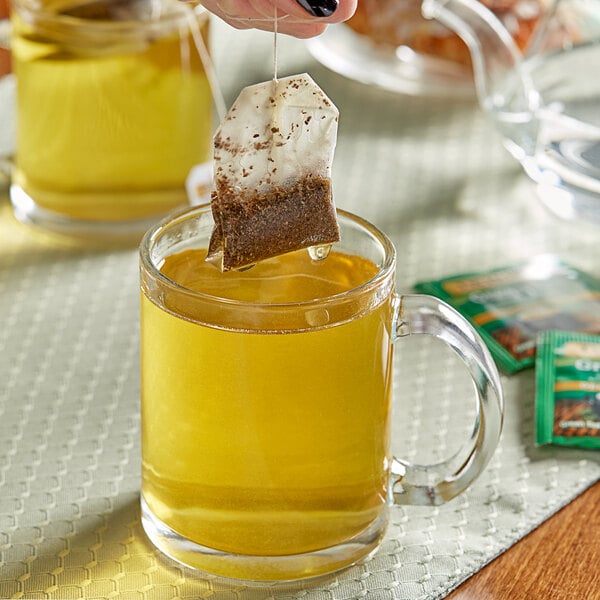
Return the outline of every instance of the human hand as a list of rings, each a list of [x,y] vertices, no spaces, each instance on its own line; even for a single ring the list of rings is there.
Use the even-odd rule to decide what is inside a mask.
[[[275,14],[277,14],[277,32],[300,38],[307,38],[316,36],[323,32],[329,24],[344,21],[350,18],[356,9],[357,0],[201,0],[202,5],[234,27],[240,29],[256,28],[273,32]]]

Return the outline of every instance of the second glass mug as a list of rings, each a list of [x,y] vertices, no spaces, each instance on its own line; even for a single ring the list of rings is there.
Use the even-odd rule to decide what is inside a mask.
[[[202,6],[192,7],[176,0],[117,2],[97,0],[83,5],[72,0],[13,0],[10,44],[17,84],[17,136],[10,196],[17,219],[55,233],[92,241],[138,243],[147,228],[176,207],[188,205],[185,183],[191,168],[211,159],[212,97],[204,63],[207,59],[208,13]]]
[[[435,297],[394,292],[396,254],[392,242],[374,226],[350,213],[338,211],[342,239],[323,261],[313,261],[305,250],[264,262],[247,271],[222,273],[203,259],[213,226],[210,207],[206,204],[175,215],[147,231],[140,247],[142,386],[142,524],[151,541],[167,555],[187,565],[229,579],[256,581],[287,581],[320,576],[352,565],[374,552],[385,534],[391,504],[439,505],[462,493],[484,469],[497,445],[502,428],[503,402],[498,372],[482,340],[462,316]],[[443,340],[461,357],[472,378],[479,411],[471,438],[456,456],[434,465],[412,465],[390,454],[393,345],[406,336],[428,334]]]

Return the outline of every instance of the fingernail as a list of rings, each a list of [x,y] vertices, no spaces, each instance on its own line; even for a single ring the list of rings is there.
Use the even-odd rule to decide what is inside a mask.
[[[318,17],[328,17],[336,11],[339,5],[338,0],[296,0],[298,4],[313,16]]]

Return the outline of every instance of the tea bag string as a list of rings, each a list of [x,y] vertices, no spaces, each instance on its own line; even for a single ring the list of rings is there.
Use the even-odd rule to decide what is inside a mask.
[[[211,57],[198,26],[192,7],[182,2],[181,5],[187,12],[187,17],[195,46],[201,60],[209,85],[217,113],[221,122],[223,120],[227,111],[226,105]],[[274,7],[273,27],[274,33],[273,64],[274,75],[273,80],[275,86],[278,79],[277,31],[279,18],[276,4]],[[249,18],[244,20],[248,22],[262,22],[268,20],[265,18]],[[288,19],[289,15],[285,15],[280,19]]]
[[[273,16],[249,17],[245,17],[228,14],[228,11],[222,6],[221,2],[216,1],[216,6],[219,11],[233,20],[241,24],[250,25],[254,23],[264,23],[273,22]],[[277,16],[277,9],[274,5],[276,18],[278,20],[286,20],[287,23],[306,23],[306,19],[298,18],[294,18],[287,14],[280,17]]]
[[[184,3],[179,3],[185,11],[194,44],[203,66],[204,71],[208,81],[212,96],[219,119],[219,122],[223,120],[227,112],[226,105],[218,79],[214,65],[206,44],[202,35],[194,12],[192,7]]]
[[[278,78],[278,56],[277,52],[278,48],[277,44],[278,26],[278,16],[277,7],[275,3],[274,6],[273,32],[274,35],[273,38],[273,80],[276,85]]]

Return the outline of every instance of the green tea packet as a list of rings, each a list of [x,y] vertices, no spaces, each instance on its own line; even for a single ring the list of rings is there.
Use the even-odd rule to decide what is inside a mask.
[[[434,281],[419,282],[415,287],[416,291],[436,296],[453,306],[471,322],[481,335],[501,369],[509,374],[534,365],[537,336],[542,332],[550,330],[566,330],[587,333],[600,333],[600,280],[569,265],[552,255],[541,255],[518,264],[486,271],[461,274]]]
[[[545,332],[539,336],[536,363],[536,442],[541,445],[550,444],[588,448],[600,448],[600,336],[561,331]]]

